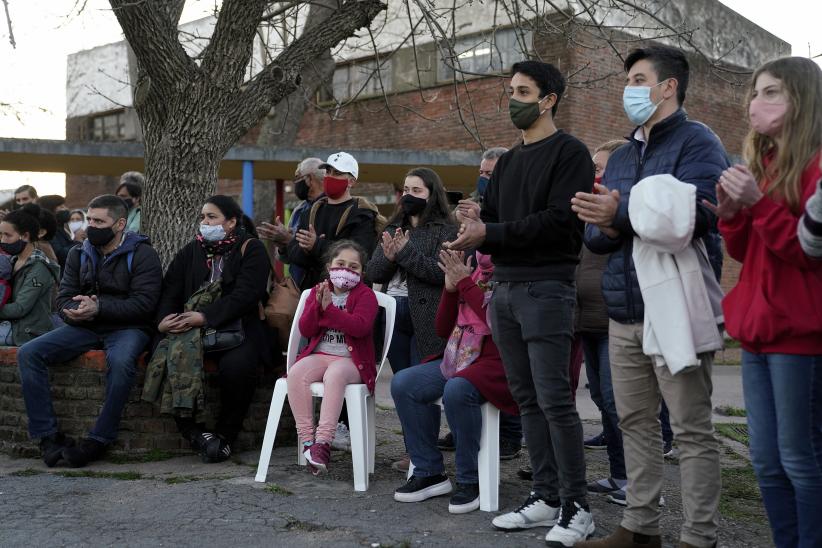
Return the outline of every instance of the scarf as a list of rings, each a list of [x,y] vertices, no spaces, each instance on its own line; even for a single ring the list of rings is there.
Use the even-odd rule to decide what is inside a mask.
[[[449,379],[472,364],[481,353],[482,345],[485,337],[491,334],[490,326],[487,309],[492,292],[490,286],[490,280],[493,273],[493,265],[488,255],[476,252],[477,267],[470,277],[484,292],[483,308],[487,311],[484,315],[479,315],[462,299],[460,299],[456,324],[448,340],[440,367],[444,378]]]
[[[235,246],[239,238],[244,231],[239,228],[236,229],[223,240],[213,241],[205,240],[201,234],[197,234],[196,238],[204,252],[206,256],[206,264],[210,272],[213,265],[213,258],[216,256],[223,256],[230,252]]]

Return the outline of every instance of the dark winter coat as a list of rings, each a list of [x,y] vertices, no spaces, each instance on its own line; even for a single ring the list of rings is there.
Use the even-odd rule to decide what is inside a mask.
[[[220,329],[241,318],[245,335],[245,344],[251,344],[259,350],[259,358],[264,365],[271,356],[262,320],[259,315],[259,306],[267,301],[267,285],[271,270],[271,265],[264,246],[259,240],[245,236],[223,257],[222,279],[222,295],[211,304],[199,309],[206,317],[206,327]],[[177,253],[169,266],[162,283],[163,290],[155,319],[155,326],[168,314],[184,312],[184,303],[209,280],[210,274],[204,250],[198,241],[192,240]],[[247,239],[248,243],[243,254],[242,245]]]
[[[704,238],[712,264],[717,270],[717,257],[721,258],[720,242],[716,234],[716,217],[701,203],[704,198],[716,204],[715,187],[722,172],[730,165],[721,142],[714,132],[704,124],[688,120],[685,111],[681,109],[653,127],[644,154],[641,154],[643,143],[634,137],[636,130],[626,138],[630,141],[611,154],[601,184],[620,192],[620,204],[612,226],[620,232],[618,239],[609,239],[594,225],[586,226],[585,245],[596,254],[611,254],[602,281],[602,288],[610,319],[623,323],[643,322],[644,307],[632,256],[634,232],[628,215],[628,205],[632,186],[650,175],[669,174],[681,181],[696,186],[696,218],[694,239]]]
[[[444,221],[436,221],[423,226],[409,229],[409,240],[405,247],[398,253],[395,262],[388,261],[385,256],[380,245],[376,247],[367,267],[366,274],[368,281],[375,283],[388,284],[399,269],[403,269],[407,277],[410,310],[420,356],[429,356],[439,354],[443,351],[447,341],[437,336],[435,325],[435,320],[444,284],[444,274],[438,266],[438,254],[444,242],[451,241],[456,237],[458,228],[455,224]],[[388,225],[385,231],[392,235],[398,227],[394,225]]]
[[[146,236],[127,232],[121,245],[107,257],[102,257],[97,249],[87,240],[80,246],[74,248],[69,252],[57,299],[57,308],[66,323],[100,332],[131,328],[151,330],[157,325],[154,321],[162,283],[162,270],[159,258]],[[80,304],[72,300],[77,295],[97,295],[99,312],[92,320],[79,322],[70,319],[63,314],[63,309],[76,309]],[[128,257],[132,252],[131,268],[128,264]]]
[[[0,320],[10,320],[12,327],[12,338],[15,346],[19,346],[51,330],[53,326],[52,316],[55,290],[59,283],[60,271],[59,266],[51,261],[40,251],[35,249],[20,269],[13,273],[11,299],[0,310]]]
[[[64,229],[60,228],[55,234],[54,238],[50,242],[61,269],[65,268],[65,264],[69,251],[80,244],[69,236]]]
[[[351,210],[342,228],[334,234],[327,234],[320,239],[319,235],[313,250],[307,252],[301,248],[295,237],[290,241],[287,248],[287,258],[289,263],[304,269],[305,274],[300,286],[303,290],[313,287],[323,279],[326,263],[326,255],[331,244],[337,241],[345,239],[352,240],[359,244],[370,254],[376,245],[376,237],[375,224],[378,211],[376,207],[365,200],[355,197]],[[299,230],[308,230],[310,210],[303,213],[299,225]],[[316,217],[323,215],[323,207],[325,203],[320,199]]]

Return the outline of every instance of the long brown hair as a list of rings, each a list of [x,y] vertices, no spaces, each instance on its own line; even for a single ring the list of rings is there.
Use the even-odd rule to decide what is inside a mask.
[[[810,59],[798,57],[785,57],[768,62],[758,68],[752,76],[748,91],[746,105],[750,104],[757,79],[764,72],[781,81],[790,103],[783,125],[780,141],[781,148],[776,147],[776,141],[770,137],[750,130],[745,140],[744,155],[750,170],[761,186],[765,180],[769,180],[766,191],[770,195],[780,196],[793,210],[798,210],[801,197],[801,175],[822,145],[822,69]],[[775,156],[766,169],[763,160],[774,149]]]

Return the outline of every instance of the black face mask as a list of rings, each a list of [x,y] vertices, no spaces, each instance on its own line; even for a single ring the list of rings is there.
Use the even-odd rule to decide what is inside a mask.
[[[104,246],[111,242],[115,235],[112,227],[101,228],[89,226],[86,230],[86,234],[87,238],[92,245],[96,247]]]
[[[27,242],[20,239],[15,242],[11,243],[6,243],[0,242],[0,247],[3,251],[9,255],[15,256],[20,254],[25,248],[27,244]]]
[[[56,218],[58,225],[64,225],[70,221],[71,213],[69,210],[61,210],[56,213]]]
[[[427,200],[407,194],[401,198],[400,204],[404,213],[410,216],[415,216],[421,213],[426,208]]]
[[[294,184],[294,193],[297,198],[301,200],[307,200],[309,195],[309,187],[305,179],[297,180]]]
[[[135,205],[134,200],[131,198],[124,198],[123,200],[125,203],[128,209],[129,210],[133,209]]]

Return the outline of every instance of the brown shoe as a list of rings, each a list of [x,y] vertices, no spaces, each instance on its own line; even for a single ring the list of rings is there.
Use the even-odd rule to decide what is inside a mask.
[[[617,530],[607,537],[600,539],[578,542],[573,546],[576,548],[661,548],[661,536],[657,535],[645,535],[631,532],[620,525]]]
[[[394,470],[402,472],[407,473],[410,466],[410,458],[407,454],[400,459],[400,460],[393,462],[391,466]]]

